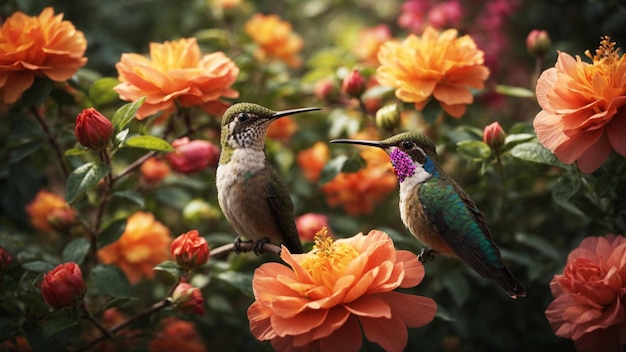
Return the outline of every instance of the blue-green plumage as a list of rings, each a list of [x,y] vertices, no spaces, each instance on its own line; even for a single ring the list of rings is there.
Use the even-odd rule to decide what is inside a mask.
[[[468,194],[450,177],[440,167],[434,145],[428,138],[418,133],[407,132],[379,142],[372,141],[338,140],[331,142],[360,144],[379,147],[388,152],[400,184],[400,213],[403,223],[416,238],[436,252],[453,257],[457,257],[481,275],[499,287],[513,298],[526,296],[524,290],[502,261],[500,251],[494,241],[484,217]]]

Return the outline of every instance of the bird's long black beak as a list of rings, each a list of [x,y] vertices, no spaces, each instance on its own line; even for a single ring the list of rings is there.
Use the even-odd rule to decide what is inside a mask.
[[[321,110],[321,108],[315,107],[310,107],[306,108],[300,108],[287,110],[276,112],[270,117],[273,120],[282,117],[290,115],[302,113],[306,112],[315,111]]]
[[[349,144],[363,145],[368,146],[377,147],[385,149],[388,145],[384,143],[379,141],[369,140],[362,140],[342,139],[334,139],[336,140],[331,140],[330,143]]]

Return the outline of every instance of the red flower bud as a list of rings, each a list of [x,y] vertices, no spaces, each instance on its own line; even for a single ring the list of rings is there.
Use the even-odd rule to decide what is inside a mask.
[[[0,247],[0,274],[8,268],[12,260],[12,257],[10,253],[4,249],[5,248]]]
[[[176,151],[171,152],[166,155],[171,166],[175,171],[183,173],[191,173],[200,171],[210,165],[212,166],[216,166],[219,159],[220,150],[217,146],[207,141],[199,140],[191,141],[186,137],[172,141],[172,145]]]
[[[503,146],[505,142],[506,134],[498,122],[494,122],[484,128],[483,135],[483,142],[490,146],[492,149],[497,149]]]
[[[335,86],[332,79],[328,78],[324,78],[319,80],[314,84],[313,88],[313,92],[317,99],[323,102],[333,103],[337,101],[339,96],[338,90]]]
[[[86,290],[86,286],[83,280],[82,273],[79,266],[73,262],[69,262],[59,265],[44,275],[41,285],[41,293],[46,303],[55,308],[60,308],[69,306],[82,299]]]
[[[538,57],[542,57],[550,50],[551,46],[551,41],[547,31],[543,30],[535,30],[537,29],[531,31],[527,37],[526,42],[527,49],[531,55]]]
[[[349,74],[345,77],[342,84],[342,88],[345,93],[353,97],[358,98],[362,95],[365,90],[366,86],[365,85],[365,81],[363,77],[359,71],[355,69]]]
[[[81,145],[93,149],[102,149],[106,147],[113,134],[113,127],[110,121],[103,115],[93,108],[87,108],[77,115],[75,127],[75,135]]]
[[[170,245],[170,252],[175,261],[186,270],[188,270],[204,264],[209,260],[209,247],[206,241],[203,237],[198,236],[198,230],[192,230],[177,237]]]
[[[196,287],[184,282],[180,282],[172,294],[170,301],[180,310],[187,313],[192,313],[200,315],[203,315],[205,311],[204,306],[204,299],[200,290]]]

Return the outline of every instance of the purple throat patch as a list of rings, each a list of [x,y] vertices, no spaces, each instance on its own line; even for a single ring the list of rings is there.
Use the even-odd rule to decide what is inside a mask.
[[[403,182],[407,177],[412,177],[415,173],[416,167],[409,155],[398,148],[394,148],[389,156],[399,182]]]

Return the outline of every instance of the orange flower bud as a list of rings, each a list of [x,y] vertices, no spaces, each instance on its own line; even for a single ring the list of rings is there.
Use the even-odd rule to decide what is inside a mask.
[[[547,31],[543,30],[535,30],[537,29],[531,31],[527,37],[526,42],[527,49],[530,54],[537,57],[542,57],[550,50],[551,46],[551,41]]]
[[[93,108],[87,108],[77,115],[75,127],[75,134],[80,144],[88,148],[95,149],[102,149],[106,147],[113,134],[113,127],[110,121],[103,115]]]
[[[172,141],[172,146],[174,147],[175,151],[168,153],[166,156],[172,168],[173,169],[178,172],[187,174],[196,172],[202,170],[208,166],[216,166],[219,159],[220,150],[217,146],[207,141],[199,140],[191,141],[186,137]]]
[[[151,185],[157,184],[163,180],[170,172],[171,170],[169,166],[166,162],[159,158],[152,157],[147,160],[141,165],[140,170],[142,178],[147,183]]]
[[[170,301],[181,311],[188,313],[192,313],[200,315],[204,315],[205,310],[204,307],[204,299],[200,290],[196,287],[184,282],[180,282],[170,297]]]
[[[313,242],[316,234],[323,228],[329,228],[327,216],[322,214],[312,213],[307,213],[300,216],[296,219],[296,225],[298,232],[300,238],[304,241]],[[328,231],[327,235],[332,237],[332,233]]]
[[[198,236],[198,230],[192,230],[177,237],[170,245],[170,251],[172,256],[180,266],[187,270],[205,264],[209,258],[209,247],[206,241],[203,237]]]
[[[73,262],[67,262],[59,265],[44,275],[41,285],[41,293],[46,303],[55,308],[60,308],[69,306],[82,299],[86,290],[86,286],[83,280],[82,273],[79,266]]]
[[[483,137],[483,142],[490,146],[492,149],[497,149],[503,146],[506,138],[506,134],[498,122],[494,122],[484,128]]]
[[[361,74],[358,70],[354,69],[352,72],[345,77],[342,84],[342,88],[345,93],[353,97],[358,98],[362,95],[365,90],[365,80]]]
[[[55,230],[61,231],[66,230],[69,226],[75,222],[75,213],[73,209],[69,207],[65,200],[55,194],[42,189],[37,194],[35,198],[26,206],[26,210],[30,218],[32,226],[39,230],[47,232]]]

